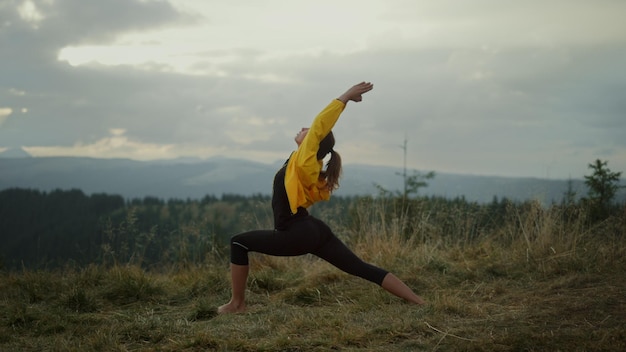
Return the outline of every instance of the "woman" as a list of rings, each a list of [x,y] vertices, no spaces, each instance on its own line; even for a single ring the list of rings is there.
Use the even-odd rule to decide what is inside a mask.
[[[411,303],[424,304],[423,300],[393,274],[382,269],[362,261],[337,238],[326,224],[308,214],[306,208],[320,200],[328,200],[332,191],[338,187],[338,181],[341,170],[341,160],[338,153],[333,150],[334,138],[331,130],[349,101],[360,102],[363,94],[373,89],[373,85],[368,82],[362,82],[349,89],[338,98],[332,101],[315,119],[310,128],[303,128],[294,138],[298,146],[274,178],[272,202],[275,230],[259,230],[242,233],[232,237],[230,243],[231,261],[232,297],[228,303],[218,308],[218,313],[237,313],[245,311],[245,290],[249,270],[248,259],[248,252],[257,252],[278,256],[295,256],[310,253],[323,259],[345,272],[360,277],[377,284],[389,292]],[[330,153],[331,156],[324,171],[323,167],[323,159]]]

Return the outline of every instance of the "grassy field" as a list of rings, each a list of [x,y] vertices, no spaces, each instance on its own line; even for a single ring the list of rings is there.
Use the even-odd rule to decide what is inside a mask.
[[[613,219],[590,228],[563,225],[551,212],[538,210],[519,218],[516,223],[470,241],[449,239],[437,234],[436,229],[422,228],[423,233],[407,241],[394,224],[382,224],[371,218],[368,232],[355,236],[339,233],[360,256],[393,272],[429,302],[424,308],[409,305],[367,282],[347,275],[314,257],[281,258],[253,255],[248,290],[248,313],[222,316],[215,315],[215,308],[229,299],[228,263],[223,260],[207,260],[203,265],[186,265],[148,270],[128,265],[95,265],[75,270],[0,272],[0,351],[355,351],[626,351],[626,273],[625,219]]]

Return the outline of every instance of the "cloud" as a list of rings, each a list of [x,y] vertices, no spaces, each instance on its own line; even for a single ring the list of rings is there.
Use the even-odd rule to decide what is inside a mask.
[[[14,111],[10,108],[6,107],[0,107],[0,125],[1,127],[6,120],[12,113]]]
[[[169,145],[145,143],[135,139],[125,136],[126,132],[124,129],[110,129],[110,136],[100,139],[92,143],[77,143],[69,147],[52,146],[42,147],[33,146],[31,147],[23,147],[29,154],[38,157],[62,155],[80,157],[92,157],[96,158],[105,155],[110,158],[126,158],[138,160],[148,160],[162,158],[174,158],[178,155],[172,153],[173,145]]]
[[[31,1],[28,0],[23,2],[20,6],[17,7],[17,11],[23,21],[31,24],[36,30],[40,21],[44,19],[44,17],[39,10],[35,4]]]
[[[356,2],[322,2],[303,5],[277,0],[235,3],[186,0],[166,1],[119,0],[92,2],[73,0],[12,1],[0,6],[0,103],[11,113],[0,113],[0,147],[26,146],[39,155],[68,154],[106,157],[155,158],[225,155],[271,162],[284,159],[294,147],[294,133],[310,123],[318,111],[350,85],[362,80],[374,81],[375,89],[359,104],[350,104],[334,130],[345,162],[398,165],[403,161],[400,146],[406,136],[410,167],[444,171],[545,176],[549,164],[553,175],[582,174],[577,168],[598,157],[626,160],[624,104],[626,45],[626,28],[619,17],[626,5],[610,0],[591,5],[583,1],[529,2],[512,4],[483,0],[471,3],[418,1],[358,2],[359,10],[350,10]],[[318,15],[332,7],[325,26],[320,28]]]

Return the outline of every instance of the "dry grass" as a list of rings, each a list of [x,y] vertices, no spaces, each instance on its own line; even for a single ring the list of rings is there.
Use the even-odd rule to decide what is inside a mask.
[[[427,299],[426,307],[411,306],[389,295],[375,285],[347,275],[312,257],[282,258],[254,255],[248,289],[248,313],[217,317],[215,307],[229,299],[228,263],[219,262],[193,267],[173,268],[147,272],[135,266],[90,266],[82,269],[51,272],[30,271],[0,274],[0,350],[15,351],[281,351],[580,351],[626,351],[626,267],[623,220],[615,219],[590,229],[576,223],[563,224],[557,214],[538,208],[516,215],[516,221],[471,243],[455,242],[433,235],[432,224],[416,227],[430,236],[412,236],[421,240],[406,240],[400,234],[398,223],[382,225],[373,216],[367,232],[354,236],[339,228],[338,234],[363,258],[391,270]],[[622,237],[601,237],[601,233],[616,232]]]

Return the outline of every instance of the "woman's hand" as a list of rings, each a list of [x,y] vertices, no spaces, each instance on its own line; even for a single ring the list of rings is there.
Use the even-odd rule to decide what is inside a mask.
[[[373,89],[373,84],[370,82],[362,82],[355,85],[349,89],[338,98],[337,99],[341,101],[345,104],[349,101],[359,102],[362,101],[362,94],[366,93]]]

